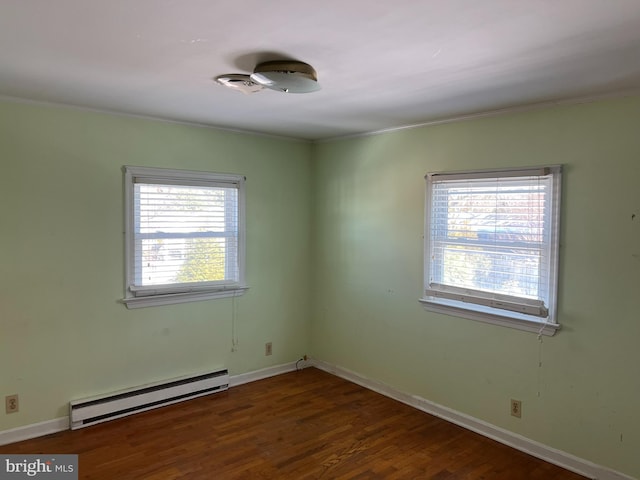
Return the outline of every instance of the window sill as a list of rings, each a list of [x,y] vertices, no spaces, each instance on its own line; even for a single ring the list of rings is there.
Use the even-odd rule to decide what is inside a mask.
[[[433,301],[427,298],[421,298],[419,301],[425,310],[446,315],[454,316],[482,322],[530,332],[547,336],[552,336],[562,327],[558,324],[554,323],[545,323],[544,321],[530,320],[500,315],[491,312],[478,310],[471,310],[462,308],[439,301]]]
[[[121,303],[124,303],[128,309],[132,309],[175,304],[202,301],[221,298],[242,296],[249,287],[235,287],[237,288],[213,291],[154,295],[134,297],[128,297],[121,300]]]

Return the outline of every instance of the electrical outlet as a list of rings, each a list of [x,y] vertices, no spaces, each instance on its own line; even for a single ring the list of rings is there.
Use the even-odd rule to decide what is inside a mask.
[[[10,395],[5,397],[6,408],[6,412],[7,414],[20,412],[19,411],[19,399],[18,394],[14,394],[16,395]]]
[[[272,355],[272,342],[269,342],[265,344],[265,356],[269,356]]]
[[[519,400],[511,399],[510,404],[510,410],[511,416],[518,417],[516,418],[521,418],[522,412],[522,402]]]

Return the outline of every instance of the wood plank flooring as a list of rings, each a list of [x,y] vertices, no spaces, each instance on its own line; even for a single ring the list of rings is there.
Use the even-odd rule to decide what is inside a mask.
[[[218,480],[231,479],[421,479],[442,480],[465,479],[506,480],[533,479],[556,480],[579,480],[583,477],[542,461],[317,369],[311,368],[232,388],[227,392],[193,400],[76,431],[68,431],[0,447],[0,453],[16,453],[79,454],[79,478],[97,480],[148,479]]]

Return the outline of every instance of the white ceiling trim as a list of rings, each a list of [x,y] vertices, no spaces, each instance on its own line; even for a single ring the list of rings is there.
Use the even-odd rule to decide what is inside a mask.
[[[241,135],[248,135],[275,139],[301,143],[307,143],[312,142],[311,140],[289,136],[273,134],[245,129],[227,127],[195,122],[179,120],[157,116],[130,113],[113,110],[90,107],[63,103],[29,99],[4,95],[0,95],[0,102],[24,104],[52,108],[57,108],[101,114],[129,118],[159,122],[206,129]]]
[[[294,137],[272,134],[244,129],[237,129],[194,122],[176,120],[162,117],[129,113],[112,110],[87,107],[69,104],[41,101],[3,95],[0,95],[0,101],[4,102],[65,109],[160,122],[206,129],[235,134],[256,136],[301,143],[320,144],[379,135],[399,131],[466,121],[490,117],[547,109],[562,106],[576,105],[596,102],[611,99],[640,96],[640,87],[597,95],[593,95],[534,103],[456,116],[430,121],[396,127],[353,134],[312,140]]]
[[[331,137],[324,139],[314,140],[313,143],[327,143],[356,138],[372,136],[399,131],[424,127],[460,122],[488,117],[492,117],[516,113],[520,113],[551,108],[561,106],[565,106],[592,103],[608,99],[623,98],[627,97],[640,96],[640,87],[636,88],[620,90],[620,91],[603,94],[534,103],[492,110],[457,116],[402,126],[348,135]]]

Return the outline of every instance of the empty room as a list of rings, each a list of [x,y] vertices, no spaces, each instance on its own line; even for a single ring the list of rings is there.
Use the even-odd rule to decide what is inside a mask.
[[[640,478],[640,195],[640,2],[636,0],[452,0],[381,2],[139,0],[0,0],[0,397],[0,478],[119,479],[567,479],[631,480]]]

